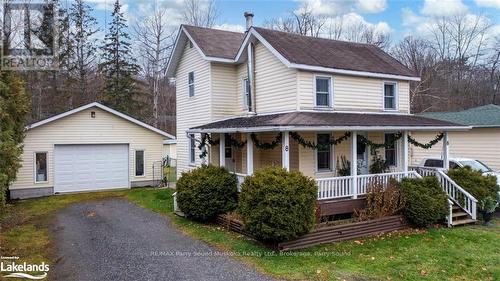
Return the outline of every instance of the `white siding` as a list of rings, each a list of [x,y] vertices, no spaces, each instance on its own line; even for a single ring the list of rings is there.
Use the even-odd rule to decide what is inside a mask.
[[[154,161],[161,161],[163,156],[162,149],[164,137],[156,133],[117,116],[97,108],[90,108],[30,130],[28,130],[24,141],[24,151],[21,157],[22,161],[22,166],[18,173],[17,179],[10,188],[14,189],[40,187],[53,187],[54,183],[54,161],[54,145],[59,144],[129,144],[129,168],[131,181],[140,181],[153,180],[152,167]],[[48,182],[34,184],[34,152],[48,152]],[[135,177],[134,164],[134,151],[137,149],[145,150],[145,162],[146,172],[144,177]],[[96,112],[96,118],[89,117],[92,111]]]
[[[176,93],[177,115],[177,140],[178,176],[183,172],[190,169],[188,143],[186,132],[189,128],[209,123],[212,119],[212,107],[210,74],[211,70],[210,63],[204,60],[194,47],[190,49],[189,44],[186,44],[176,72]],[[194,70],[195,84],[195,95],[189,98],[188,91],[188,73]],[[201,160],[196,154],[196,164],[201,164]],[[196,137],[199,139],[200,135],[196,133]]]
[[[316,73],[305,71],[298,71],[298,100],[300,109],[314,109],[314,78],[315,74],[329,76],[333,76],[333,101],[335,110],[355,111],[378,112],[383,111],[383,90],[384,80],[380,79],[358,77],[352,76],[333,75],[326,73]],[[408,82],[402,81],[397,81],[398,93],[398,112],[409,113],[409,86]]]
[[[284,111],[295,110],[297,107],[297,70],[288,68],[283,64],[262,44],[255,44],[255,81],[256,107],[257,113],[264,113]]]
[[[238,92],[237,87],[237,73],[235,65],[212,63],[211,66],[211,81],[212,85],[211,90],[212,96],[212,118],[215,120],[232,116],[239,113],[237,105],[237,96]]]
[[[449,147],[450,157],[465,158],[470,158],[480,160],[495,170],[500,170],[500,128],[476,128],[469,131],[459,132],[449,132]],[[442,152],[442,142],[440,142],[433,147],[427,150],[410,145],[411,163],[415,165],[419,164],[423,158],[431,156],[440,156]],[[415,132],[411,134],[416,140],[423,142],[427,142],[433,139],[439,132]]]

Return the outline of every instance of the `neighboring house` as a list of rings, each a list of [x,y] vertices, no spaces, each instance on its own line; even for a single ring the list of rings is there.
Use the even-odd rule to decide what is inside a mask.
[[[163,156],[166,157],[168,156],[169,157],[172,159],[176,159],[177,157],[177,149],[176,151],[177,140],[175,139],[168,139],[170,140],[165,140],[163,143]]]
[[[98,103],[92,103],[29,125],[26,129],[26,136],[23,143],[24,151],[21,157],[22,165],[17,174],[17,180],[13,182],[9,188],[11,199],[26,198],[51,195],[55,193],[123,188],[152,185],[161,178],[161,162],[163,155],[163,140],[176,138],[167,133],[110,108]]]
[[[409,81],[420,81],[410,70],[376,46],[304,36],[251,26],[251,13],[247,19],[247,32],[239,33],[182,25],[167,70],[168,76],[176,80],[178,175],[205,162],[223,166],[238,175],[240,181],[247,175],[266,165],[277,166],[299,171],[317,180],[319,188],[318,199],[353,198],[366,193],[368,180],[381,175],[368,175],[374,155],[366,141],[391,144],[385,148],[378,149],[376,153],[390,164],[392,173],[382,175],[396,177],[417,176],[413,171],[408,171],[409,144],[407,140],[409,131],[426,131],[436,135],[456,130],[468,130],[470,127],[443,121],[411,115],[409,103]],[[214,142],[208,147],[207,156],[202,158],[198,146],[206,133]],[[343,157],[352,162],[348,170],[352,176],[340,177],[341,161]],[[270,144],[274,139],[279,145],[271,149],[261,149],[257,142]],[[345,135],[346,140],[336,145],[324,145]],[[320,149],[311,149],[298,142],[322,145]],[[439,144],[446,158],[448,149]]]
[[[440,112],[424,113],[419,115],[426,117],[471,126],[472,130],[465,132],[449,132],[450,153],[453,157],[464,158],[471,158],[479,160],[496,170],[500,170],[500,106],[491,104],[462,111],[454,112]],[[411,163],[418,164],[423,158],[440,154],[439,148],[435,147],[427,150],[416,147],[412,147],[411,152]],[[421,140],[432,138],[432,134],[427,132],[413,132],[412,134],[416,139]]]

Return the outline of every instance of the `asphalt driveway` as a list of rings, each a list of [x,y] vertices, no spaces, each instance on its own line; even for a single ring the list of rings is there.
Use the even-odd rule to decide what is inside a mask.
[[[57,263],[51,266],[51,280],[240,280],[273,280],[257,272],[252,268],[232,258],[200,241],[195,240],[175,230],[170,224],[169,219],[122,199],[112,199],[103,201],[79,203],[71,206],[57,213],[52,232],[52,240],[55,248]]]

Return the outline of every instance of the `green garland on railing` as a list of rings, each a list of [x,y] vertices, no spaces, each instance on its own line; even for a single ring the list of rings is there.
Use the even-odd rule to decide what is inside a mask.
[[[364,145],[369,146],[374,149],[383,148],[389,148],[394,146],[397,140],[398,140],[404,135],[400,132],[396,133],[395,132],[395,137],[391,142],[383,143],[376,143],[371,141],[367,138],[365,136],[359,135],[358,136],[359,139],[361,143],[366,144]]]
[[[441,132],[432,140],[427,143],[420,143],[410,136],[408,136],[408,142],[411,143],[411,144],[424,149],[429,149],[432,147],[444,138],[444,134],[445,133]]]
[[[351,135],[351,133],[347,132],[342,136],[336,139],[334,138],[330,138],[330,140],[328,144],[319,145],[314,142],[306,140],[296,132],[290,132],[290,137],[296,141],[305,148],[316,149],[321,148],[328,147],[332,145],[337,145],[348,139]]]
[[[257,138],[257,136],[255,133],[251,133],[251,138],[255,146],[259,149],[267,150],[271,150],[275,148],[281,143],[282,139],[282,134],[280,131],[277,136],[275,138],[271,143],[264,143],[260,142]]]

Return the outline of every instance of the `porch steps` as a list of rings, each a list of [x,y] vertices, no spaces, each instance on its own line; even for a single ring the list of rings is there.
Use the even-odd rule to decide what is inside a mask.
[[[473,220],[469,214],[463,211],[461,207],[454,205],[452,209],[452,226],[457,226],[461,225],[472,224],[476,222],[476,220]]]

